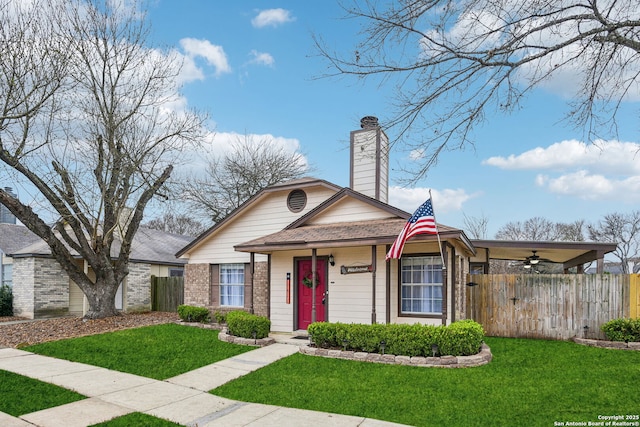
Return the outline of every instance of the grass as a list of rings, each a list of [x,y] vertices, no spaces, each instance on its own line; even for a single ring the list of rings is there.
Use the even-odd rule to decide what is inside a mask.
[[[217,337],[218,331],[173,324],[166,324],[132,329],[33,345],[22,349],[35,353],[97,366],[156,379],[163,380],[242,353],[254,349],[254,347],[237,345],[219,341]]]
[[[85,396],[69,390],[7,371],[0,370],[0,411],[16,417],[25,414],[85,399]]]
[[[105,422],[93,425],[90,427],[130,427],[134,426],[155,427],[169,427],[180,426],[180,425],[167,420],[162,419],[138,412],[134,412]]]
[[[481,425],[504,426],[509,425],[548,426],[558,422],[598,422],[598,415],[638,414],[637,392],[640,381],[640,352],[608,350],[586,347],[569,342],[496,338],[486,338],[495,359],[489,364],[478,368],[444,369],[375,364],[295,354],[214,390],[213,394],[237,400],[362,416],[418,426],[458,426]]]

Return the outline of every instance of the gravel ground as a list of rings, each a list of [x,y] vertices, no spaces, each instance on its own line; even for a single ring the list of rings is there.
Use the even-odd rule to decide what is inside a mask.
[[[80,318],[60,318],[14,323],[8,323],[14,320],[25,320],[20,318],[0,317],[0,347],[20,347],[38,343],[101,333],[144,326],[176,322],[180,319],[176,313],[155,312],[138,314],[123,314],[118,316],[94,320],[84,320]]]

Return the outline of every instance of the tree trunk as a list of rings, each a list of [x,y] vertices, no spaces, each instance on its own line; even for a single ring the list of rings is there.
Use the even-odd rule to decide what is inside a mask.
[[[88,310],[83,318],[88,319],[97,319],[106,317],[119,316],[120,312],[116,309],[115,302],[115,295],[120,284],[114,280],[108,280],[97,278],[96,283],[89,286],[80,287],[86,296],[89,306]]]

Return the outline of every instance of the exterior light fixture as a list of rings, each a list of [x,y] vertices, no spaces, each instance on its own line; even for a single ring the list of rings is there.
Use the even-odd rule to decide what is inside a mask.
[[[384,340],[380,342],[380,346],[381,352],[384,356],[385,353],[386,343]]]
[[[331,266],[334,266],[335,264],[335,260],[333,255],[331,253],[329,257],[329,262]]]
[[[437,356],[439,352],[439,348],[437,344],[432,344],[431,346],[432,356],[435,357]]]

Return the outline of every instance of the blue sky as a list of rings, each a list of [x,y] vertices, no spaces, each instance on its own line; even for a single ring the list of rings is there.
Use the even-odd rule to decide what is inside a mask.
[[[248,133],[301,151],[314,169],[313,175],[343,186],[348,186],[349,132],[359,128],[360,117],[374,115],[382,120],[390,115],[393,101],[389,87],[348,78],[318,79],[327,69],[327,63],[317,56],[312,39],[313,34],[321,37],[331,47],[343,52],[353,48],[361,23],[346,19],[337,2],[264,1],[154,0],[148,9],[154,45],[179,51],[186,59],[183,74],[185,104],[210,113],[211,152],[223,152],[228,141]],[[438,223],[463,228],[463,215],[489,218],[489,238],[505,223],[541,216],[553,221],[570,222],[581,218],[593,223],[607,213],[634,211],[640,201],[640,168],[637,102],[625,103],[620,114],[622,126],[617,140],[602,141],[596,146],[584,145],[582,132],[560,121],[567,109],[561,89],[571,84],[571,78],[558,80],[532,93],[518,113],[488,117],[485,125],[474,132],[475,149],[445,152],[435,167],[411,189],[398,187],[398,165],[410,163],[408,153],[397,151],[391,153],[391,182],[390,203],[412,213],[428,196],[428,188],[432,189]]]

